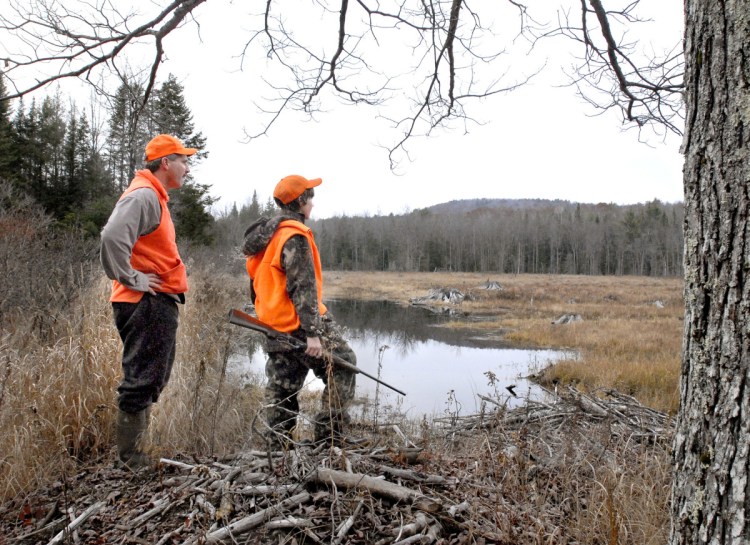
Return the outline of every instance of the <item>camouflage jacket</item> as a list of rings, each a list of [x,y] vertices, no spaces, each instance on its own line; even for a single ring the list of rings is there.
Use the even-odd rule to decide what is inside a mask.
[[[302,339],[309,337],[321,337],[323,328],[317,305],[317,288],[311,248],[304,236],[294,235],[284,244],[281,257],[281,263],[286,275],[286,288],[301,323],[300,330],[291,333]],[[271,240],[279,224],[286,220],[295,220],[304,223],[304,215],[286,212],[273,217],[262,217],[256,221],[244,233],[243,253],[248,257],[252,256],[264,250]],[[255,294],[251,287],[251,297],[255,304]]]

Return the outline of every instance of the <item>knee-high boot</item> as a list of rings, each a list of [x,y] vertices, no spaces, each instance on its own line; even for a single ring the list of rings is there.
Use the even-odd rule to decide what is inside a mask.
[[[141,442],[147,431],[149,423],[150,407],[135,413],[130,413],[120,410],[118,411],[116,427],[116,438],[118,453],[118,466],[135,470],[153,465],[153,461],[142,451]]]

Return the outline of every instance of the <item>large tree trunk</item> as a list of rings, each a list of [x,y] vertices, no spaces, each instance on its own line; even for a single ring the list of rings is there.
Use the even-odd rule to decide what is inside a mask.
[[[685,46],[687,119],[684,143],[685,225],[685,322],[681,384],[681,406],[674,445],[673,524],[671,544],[750,544],[750,499],[748,475],[750,436],[748,369],[750,314],[750,279],[745,279],[750,263],[748,223],[750,163],[750,2],[735,0],[686,0]]]

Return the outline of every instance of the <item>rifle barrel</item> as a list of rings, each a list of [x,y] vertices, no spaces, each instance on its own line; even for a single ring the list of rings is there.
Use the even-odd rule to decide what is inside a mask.
[[[260,332],[271,338],[279,339],[280,338],[299,348],[304,348],[304,342],[290,335],[274,329],[260,320],[249,315],[237,309],[232,309],[229,313],[229,322],[233,324]],[[340,357],[334,354],[330,354],[332,361],[339,366],[356,373],[361,374],[382,385],[406,397],[406,393],[370,374]]]

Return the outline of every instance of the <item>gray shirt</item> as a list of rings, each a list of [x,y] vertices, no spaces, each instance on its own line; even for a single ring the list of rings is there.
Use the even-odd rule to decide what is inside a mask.
[[[161,219],[161,207],[157,196],[154,190],[147,188],[137,188],[118,201],[107,223],[102,230],[101,235],[100,259],[106,275],[111,279],[116,280],[125,286],[137,291],[148,292],[148,279],[144,272],[133,270],[130,260],[133,248],[139,237],[151,233],[159,226]]]

